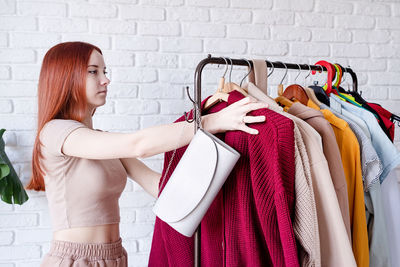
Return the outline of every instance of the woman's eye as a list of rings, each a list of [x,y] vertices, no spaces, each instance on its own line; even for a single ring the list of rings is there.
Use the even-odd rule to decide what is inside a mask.
[[[87,71],[90,73],[93,74],[97,74],[97,70],[96,70]]]

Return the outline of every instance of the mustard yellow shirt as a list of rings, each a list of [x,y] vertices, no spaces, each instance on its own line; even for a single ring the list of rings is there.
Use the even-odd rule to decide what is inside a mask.
[[[366,220],[364,194],[363,188],[362,173],[360,155],[360,149],[358,141],[347,122],[335,116],[331,111],[324,109],[321,110],[315,103],[309,100],[307,104],[310,107],[321,111],[326,119],[331,125],[334,131],[339,148],[341,156],[348,188],[348,193],[350,217],[350,226],[352,234],[352,245],[353,251],[356,261],[358,267],[369,267],[369,251],[367,227]]]

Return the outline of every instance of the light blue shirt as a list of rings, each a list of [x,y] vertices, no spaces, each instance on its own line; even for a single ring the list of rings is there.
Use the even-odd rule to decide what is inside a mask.
[[[364,120],[367,125],[371,135],[371,140],[374,147],[381,161],[383,169],[382,173],[380,177],[380,182],[382,183],[386,177],[396,166],[400,164],[400,154],[394,145],[382,130],[377,121],[374,115],[370,112],[361,108],[345,102],[341,100],[335,95],[331,94],[331,98],[333,101],[338,100],[342,107],[343,108]]]
[[[349,125],[351,129],[354,133],[359,143],[361,156],[361,160],[362,176],[364,184],[364,191],[368,191],[372,184],[381,182],[379,179],[382,173],[382,165],[379,157],[376,151],[371,142],[371,139],[365,135],[364,131],[361,129],[357,122],[353,121],[352,119],[341,113],[341,112],[346,110],[342,109],[338,112],[323,103],[320,107],[322,109],[327,109],[331,111],[334,115],[346,121]],[[360,120],[364,123],[360,118]],[[334,101],[331,102],[334,103]]]

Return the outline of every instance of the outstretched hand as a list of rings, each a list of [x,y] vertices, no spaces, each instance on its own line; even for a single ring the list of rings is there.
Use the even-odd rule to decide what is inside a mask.
[[[267,108],[268,104],[260,102],[253,98],[249,97],[246,97],[232,104],[220,111],[206,116],[203,127],[209,132],[216,133],[236,130],[240,130],[247,133],[252,134],[258,134],[258,130],[251,128],[245,124],[252,123],[257,123],[265,121],[265,116],[249,116],[247,115],[249,112],[263,108]]]

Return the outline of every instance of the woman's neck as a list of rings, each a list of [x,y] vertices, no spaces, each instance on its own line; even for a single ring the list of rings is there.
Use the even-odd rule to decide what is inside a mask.
[[[93,129],[92,116],[94,110],[88,110],[88,112],[86,114],[85,118],[83,122],[85,125],[91,129]]]

